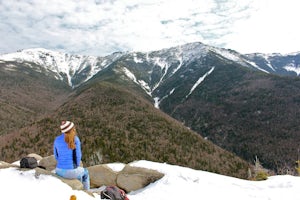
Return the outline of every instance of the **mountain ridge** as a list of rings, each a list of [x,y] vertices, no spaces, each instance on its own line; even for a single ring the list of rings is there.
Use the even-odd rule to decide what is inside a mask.
[[[220,48],[209,46],[199,42],[195,42],[170,48],[163,49],[158,51],[154,51],[142,53],[138,52],[118,52],[102,57],[79,55],[73,55],[40,48],[22,50],[18,52],[14,53],[0,55],[0,60],[4,61],[31,62],[44,67],[47,71],[55,72],[55,78],[63,81],[73,88],[77,87],[87,81],[103,69],[122,58],[123,56],[130,57],[136,63],[148,62],[150,64],[156,65],[167,71],[169,66],[173,63],[179,63],[172,73],[174,73],[181,67],[183,63],[204,57],[210,51],[214,52],[219,56],[229,61],[236,62],[248,68],[257,69],[266,73],[281,75],[298,76],[300,73],[300,52],[295,52],[291,54],[280,54],[276,53],[270,54],[255,53],[251,54],[241,54],[233,50]],[[141,87],[147,87],[147,93],[150,94],[152,90],[156,90],[154,86],[150,86],[150,83],[144,80],[137,80],[137,84],[140,84]],[[284,65],[282,64],[278,66],[278,61],[276,59],[283,57],[290,61]],[[161,76],[162,81],[164,77],[166,74]],[[165,53],[167,57],[163,58]],[[292,60],[291,61],[291,57],[296,59]]]
[[[100,70],[106,67],[106,62],[115,59],[122,54],[117,53],[104,57],[89,56],[81,55],[73,55],[65,53],[59,52],[54,51],[41,48],[30,49],[22,50],[16,53],[9,54],[5,54],[0,56],[0,60],[10,61],[25,62],[31,62],[44,67],[45,69],[55,73],[55,78],[63,81],[67,82],[69,86],[74,87],[78,86],[82,82],[74,83],[72,79],[81,73],[82,74],[86,73],[87,70],[89,73],[83,80],[83,82],[88,80],[96,73]],[[93,66],[93,68],[90,67]]]

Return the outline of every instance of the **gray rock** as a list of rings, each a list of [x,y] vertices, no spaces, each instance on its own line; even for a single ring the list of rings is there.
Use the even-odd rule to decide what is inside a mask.
[[[3,169],[11,167],[20,167],[18,165],[12,164],[2,161],[0,161],[0,169]]]
[[[36,158],[37,161],[39,161],[43,159],[43,157],[37,154],[33,153],[29,154],[28,153],[27,157],[32,157]]]
[[[150,184],[158,180],[165,175],[155,170],[148,169],[139,167],[134,167],[127,164],[122,170],[118,172],[114,171],[105,164],[101,164],[103,165],[98,165],[87,167],[90,177],[90,185],[92,189],[96,189],[103,186],[110,186],[115,185],[127,192],[129,192],[141,189]],[[79,180],[75,179],[66,179],[56,175],[54,171],[56,167],[56,161],[54,155],[49,156],[43,158],[36,154],[27,154],[31,157],[35,157],[39,161],[39,165],[43,168],[38,167],[34,169],[36,178],[42,174],[54,176],[70,186],[73,190],[83,190],[83,184]],[[6,163],[7,162],[0,161],[0,169],[12,167],[16,167],[23,171],[32,169],[26,169],[24,168],[20,169],[18,165]],[[83,166],[82,161],[80,166]]]
[[[37,177],[41,175],[41,174],[46,175],[50,175],[55,177],[59,179],[63,182],[70,186],[73,190],[81,190],[83,189],[83,185],[79,180],[75,179],[66,179],[59,176],[49,171],[39,168],[35,168],[34,171],[35,169],[35,176]]]
[[[92,166],[87,168],[89,172],[91,188],[95,188],[103,186],[112,185],[116,185],[117,173],[107,166],[108,165],[102,164],[104,165],[98,165]]]
[[[56,161],[54,155],[53,155],[46,157],[42,158],[39,162],[39,166],[40,166],[44,168],[49,171],[53,171],[56,167],[57,162]]]
[[[129,165],[126,165],[123,170],[118,173],[117,180],[117,186],[123,189],[127,192],[129,192],[143,188],[151,183],[155,182],[156,181],[164,176],[165,175],[155,170],[137,167],[133,167]]]

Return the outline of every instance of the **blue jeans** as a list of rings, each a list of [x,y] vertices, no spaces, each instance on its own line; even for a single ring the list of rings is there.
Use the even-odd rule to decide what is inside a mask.
[[[90,188],[90,182],[89,173],[87,169],[82,167],[78,167],[74,169],[64,169],[56,168],[56,174],[64,178],[69,179],[77,179],[82,182],[83,186],[85,190],[89,190]]]

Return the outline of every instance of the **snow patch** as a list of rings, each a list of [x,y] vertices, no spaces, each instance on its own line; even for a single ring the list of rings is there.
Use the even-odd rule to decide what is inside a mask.
[[[141,88],[145,90],[146,93],[150,96],[151,96],[151,90],[149,86],[145,81],[141,80],[137,80],[137,79],[133,73],[129,70],[127,68],[123,67],[123,69],[122,67],[123,71],[127,77],[140,86],[141,86]]]
[[[154,63],[154,64],[159,66],[159,68],[160,66],[162,70],[163,69],[167,68],[168,64],[166,61],[162,60],[162,58],[158,57],[156,58],[152,58],[155,60]]]
[[[160,99],[159,97],[155,97],[154,100],[155,104],[154,102],[154,107],[158,109],[159,109],[159,106],[160,102],[161,102],[172,94],[175,90],[175,88],[174,88],[168,93],[170,94],[166,95]]]
[[[135,76],[131,71],[124,67],[123,70],[126,76],[136,83],[138,84],[137,80]]]
[[[16,69],[17,67],[16,66],[12,64],[7,64],[9,65],[4,66],[4,70],[9,71],[18,71]]]
[[[261,68],[253,62],[245,60],[245,61],[251,65],[259,70],[269,74],[269,72]]]
[[[135,63],[143,63],[143,60],[139,58],[137,58],[137,54],[134,54],[133,57]]]
[[[213,51],[217,53],[225,58],[229,60],[231,60],[240,64],[243,65],[247,63],[261,71],[266,72],[264,73],[269,73],[269,72],[261,68],[253,62],[249,61],[245,59],[243,59],[238,55],[234,54],[236,53],[231,53],[230,51],[223,49],[215,48],[211,48],[212,50]]]
[[[174,74],[181,68],[183,63],[183,59],[182,56],[183,52],[181,47],[179,47],[179,53],[178,51],[175,55],[176,57],[179,62],[179,64],[176,69],[173,70],[172,74]]]
[[[263,56],[266,61],[267,61],[267,66],[274,71],[275,71],[275,70],[272,65],[270,61],[268,56],[266,55]]]
[[[196,88],[208,75],[212,73],[215,68],[216,67],[212,67],[208,72],[198,79],[196,83],[194,84],[189,93],[186,97],[187,99],[189,96]]]
[[[228,50],[216,48],[211,48],[211,50],[220,55],[228,59],[229,60],[231,60],[239,63],[243,63],[239,56],[238,56],[234,54],[229,52]]]
[[[296,66],[293,64],[289,64],[291,65],[288,65],[284,67],[282,67],[288,71],[291,71],[296,73],[298,77],[300,73],[300,65]]]
[[[158,109],[159,109],[160,98],[159,97],[155,97],[154,100],[154,107]]]
[[[125,164],[123,163],[110,163],[106,165],[111,169],[116,172],[118,172],[122,171],[125,166]]]

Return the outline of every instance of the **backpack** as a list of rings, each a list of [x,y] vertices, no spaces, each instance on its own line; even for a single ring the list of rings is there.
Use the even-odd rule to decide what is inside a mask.
[[[32,169],[38,167],[38,163],[36,158],[32,157],[23,157],[20,161],[20,167],[23,168],[28,168]]]
[[[116,200],[129,200],[129,198],[127,197],[125,192],[121,189],[116,186],[107,186],[102,192],[101,190],[100,197],[101,199]]]

